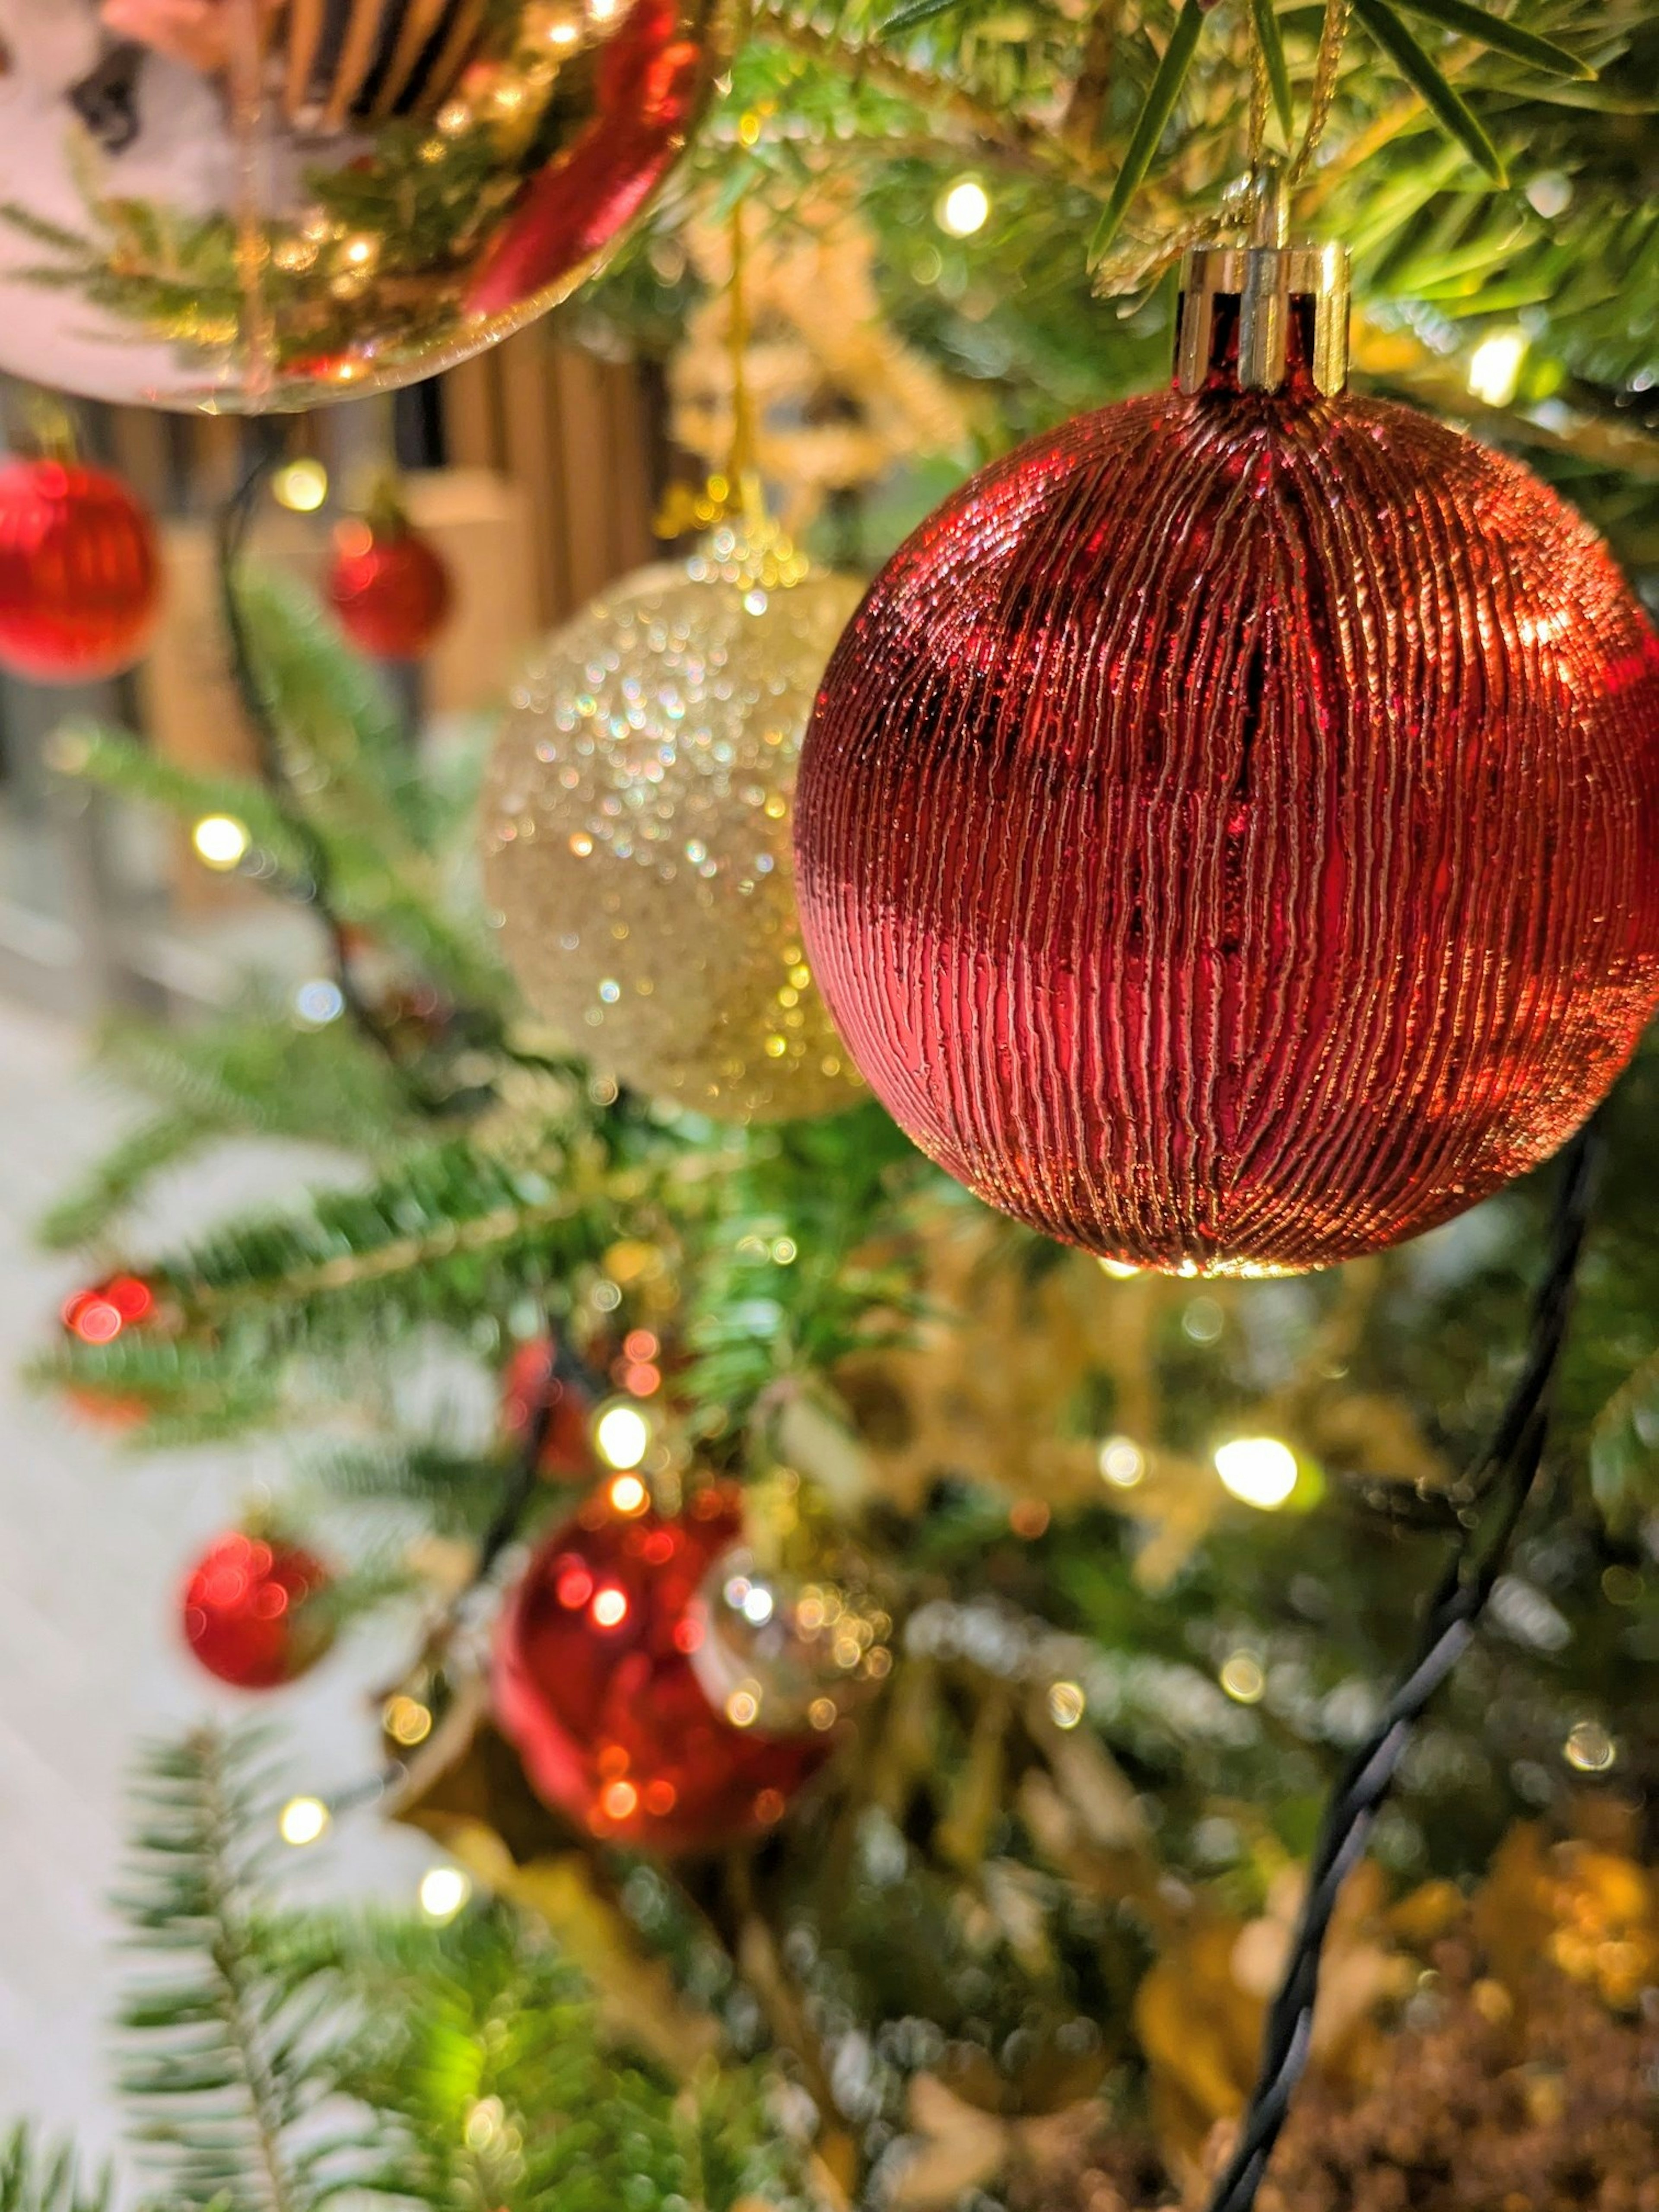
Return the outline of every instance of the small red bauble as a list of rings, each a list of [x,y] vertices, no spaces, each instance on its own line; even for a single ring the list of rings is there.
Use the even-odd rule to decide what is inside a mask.
[[[449,614],[453,595],[448,568],[426,538],[407,524],[351,520],[339,526],[327,588],[330,600],[349,638],[364,653],[386,660],[416,660],[427,654]]]
[[[1123,1261],[1181,1272],[1301,1269],[1385,1247],[1456,1213],[1553,1152],[1613,1081],[1659,997],[1659,645],[1601,543],[1525,469],[1420,414],[1369,399],[1243,392],[1216,376],[1197,396],[1152,395],[1066,424],[978,476],[912,535],[877,580],[831,663],[801,762],[797,805],[798,890],[811,969],[861,1073],[917,1144],[986,1200],[1048,1232]]]
[[[333,1577],[323,1563],[304,1549],[236,1532],[216,1539],[191,1570],[181,1596],[184,1637],[203,1668],[220,1680],[242,1689],[264,1690],[281,1686],[301,1675],[323,1656],[332,1638],[332,1623],[318,1602],[331,1587]]]
[[[741,1536],[739,1493],[726,1486],[697,1493],[684,1513],[667,1518],[646,1504],[637,1477],[619,1477],[541,1547],[503,1614],[494,1676],[495,1717],[522,1757],[529,1781],[546,1802],[602,1839],[669,1852],[720,1847],[774,1822],[830,1751],[823,1737],[774,1736],[736,1725],[709,1705],[692,1661],[708,1624],[697,1593],[711,1565]]]
[[[552,1480],[590,1478],[598,1468],[591,1433],[592,1409],[586,1394],[572,1381],[555,1372],[557,1349],[550,1336],[520,1343],[511,1357],[503,1375],[501,1408],[501,1426],[510,1438],[519,1442],[526,1436],[545,1397],[550,1400],[549,1423],[538,1464],[538,1474]]]
[[[106,678],[130,666],[143,651],[160,603],[160,568],[154,529],[142,507],[119,479],[97,470],[43,459],[14,461],[0,469],[0,664],[12,673],[42,684],[71,684]]]

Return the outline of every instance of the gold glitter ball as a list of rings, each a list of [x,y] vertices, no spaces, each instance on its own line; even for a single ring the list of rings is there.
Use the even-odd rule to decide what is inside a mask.
[[[791,828],[796,762],[817,688],[834,645],[861,596],[856,581],[779,557],[776,542],[751,544],[740,526],[722,525],[687,560],[645,568],[608,591],[550,641],[514,693],[487,779],[482,817],[488,898],[502,917],[507,954],[532,1005],[602,1068],[631,1088],[732,1121],[778,1120],[836,1110],[853,1102],[859,1080],[805,967],[794,902]]]

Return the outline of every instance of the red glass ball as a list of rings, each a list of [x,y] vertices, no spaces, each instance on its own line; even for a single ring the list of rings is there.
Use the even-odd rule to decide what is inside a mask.
[[[577,1384],[554,1371],[557,1350],[552,1338],[545,1336],[521,1343],[511,1355],[501,1380],[501,1424],[507,1437],[517,1443],[526,1437],[544,1396],[551,1398],[547,1432],[538,1462],[538,1474],[552,1480],[592,1478],[598,1466],[592,1438],[592,1405]]]
[[[0,665],[14,674],[43,684],[91,683],[130,667],[145,648],[160,601],[160,565],[155,534],[149,519],[124,483],[103,471],[51,460],[19,460],[0,467]]]
[[[331,1586],[333,1577],[323,1564],[306,1550],[234,1532],[215,1540],[191,1570],[182,1595],[184,1636],[198,1662],[209,1673],[237,1687],[255,1691],[277,1687],[299,1677],[322,1656],[331,1640],[331,1626],[316,1602]]]
[[[1659,644],[1600,540],[1526,470],[1422,415],[1371,400],[1307,401],[1221,392],[1148,396],[1073,422],[982,472],[921,526],[880,574],[831,662],[801,761],[797,801],[798,892],[812,970],[863,1075],[917,1144],[986,1200],[1050,1234],[1123,1261],[1184,1272],[1303,1269],[1384,1247],[1454,1215],[1550,1154],[1612,1083],[1659,998]]]
[[[427,654],[448,616],[453,599],[449,572],[442,558],[423,536],[409,526],[391,531],[354,520],[342,526],[336,536],[335,554],[327,584],[329,599],[347,635],[363,653],[388,660],[415,660]]]
[[[530,1783],[546,1802],[600,1838],[669,1853],[721,1846],[780,1819],[793,1796],[829,1754],[825,1739],[771,1735],[734,1725],[709,1705],[692,1662],[708,1626],[697,1592],[709,1567],[741,1535],[739,1495],[726,1486],[697,1493],[682,1515],[666,1518],[650,1508],[624,1512],[611,1503],[621,1485],[612,1484],[541,1547],[505,1611],[497,1644],[494,1690],[496,1719],[521,1755]]]

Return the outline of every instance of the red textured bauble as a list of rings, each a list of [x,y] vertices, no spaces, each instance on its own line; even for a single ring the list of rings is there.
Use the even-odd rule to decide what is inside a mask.
[[[106,678],[131,666],[145,647],[160,602],[160,566],[154,530],[143,509],[120,480],[97,470],[45,459],[14,461],[0,468],[0,667],[40,684],[66,684]]]
[[[839,1030],[871,1085],[918,1145],[987,1200],[1048,1233],[1122,1261],[1185,1273],[1294,1271],[1376,1249],[1449,1218],[1552,1153],[1612,1083],[1659,998],[1659,644],[1599,539],[1525,469],[1422,415],[1370,399],[1247,392],[1218,387],[1146,397],[1073,422],[980,474],[915,532],[878,579],[829,669],[799,773],[797,879],[810,961]]]
[[[710,1705],[692,1662],[708,1625],[698,1592],[710,1565],[741,1536],[739,1494],[726,1486],[698,1492],[683,1514],[667,1518],[649,1507],[621,1510],[613,1498],[636,1499],[639,1484],[627,1477],[611,1486],[540,1548],[502,1617],[495,1669],[495,1710],[501,1727],[518,1748],[532,1785],[548,1804],[602,1839],[671,1853],[721,1846],[775,1822],[830,1751],[823,1737],[776,1736],[735,1725]]]
[[[272,1689],[298,1678],[323,1656],[332,1638],[332,1623],[319,1602],[331,1589],[333,1577],[317,1558],[302,1549],[234,1531],[215,1540],[191,1570],[181,1596],[184,1637],[204,1668],[222,1680],[246,1691]]]
[[[328,597],[349,638],[362,652],[386,660],[415,660],[425,656],[448,617],[453,596],[447,565],[425,537],[406,524],[392,528],[356,520],[343,524],[336,534],[334,557],[328,580]]]
[[[538,1474],[552,1481],[591,1478],[599,1468],[592,1438],[592,1406],[578,1383],[556,1371],[558,1349],[551,1337],[544,1336],[521,1343],[511,1356],[501,1379],[501,1424],[508,1438],[521,1443],[537,1417],[544,1399],[550,1401],[547,1431],[538,1460]]]

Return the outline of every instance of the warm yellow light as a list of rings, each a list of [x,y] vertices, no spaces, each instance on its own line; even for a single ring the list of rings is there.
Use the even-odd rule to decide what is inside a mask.
[[[326,501],[331,483],[326,467],[318,459],[301,457],[277,469],[271,478],[271,495],[282,506],[295,513],[311,514],[319,511]]]
[[[279,1831],[283,1841],[294,1847],[301,1848],[316,1843],[325,1834],[332,1821],[327,1807],[321,1800],[313,1796],[298,1796],[288,1802],[279,1815]]]
[[[431,1733],[434,1721],[430,1709],[418,1700],[407,1695],[399,1694],[388,1700],[383,1712],[383,1724],[386,1733],[398,1743],[411,1747],[423,1741]]]
[[[1480,342],[1471,356],[1468,374],[1468,387],[1472,395],[1492,407],[1504,407],[1514,398],[1528,345],[1526,335],[1517,329],[1493,332]]]
[[[454,1919],[471,1896],[471,1883],[465,1871],[450,1864],[431,1867],[422,1878],[418,1889],[419,1907],[428,1919],[439,1923]]]
[[[1212,1460],[1224,1487],[1237,1499],[1263,1510],[1274,1510],[1286,1501],[1296,1486],[1298,1471],[1294,1455],[1285,1443],[1273,1437],[1249,1437],[1231,1440],[1216,1448]]]
[[[757,1718],[760,1708],[758,1686],[751,1682],[745,1682],[732,1691],[726,1700],[726,1713],[728,1721],[736,1728],[743,1729],[752,1725]]]
[[[1144,1479],[1146,1470],[1146,1458],[1139,1447],[1129,1437],[1120,1435],[1107,1439],[1099,1449],[1098,1463],[1103,1478],[1115,1486],[1127,1489],[1135,1486]]]
[[[611,1506],[617,1512],[626,1516],[635,1516],[645,1509],[648,1500],[647,1487],[636,1474],[624,1474],[617,1476],[610,1486],[609,1497]]]
[[[1570,1729],[1562,1750],[1566,1762],[1580,1772],[1595,1773],[1605,1772],[1617,1762],[1617,1746],[1602,1724],[1592,1720],[1581,1720]]]
[[[1126,1280],[1136,1278],[1143,1270],[1138,1266],[1103,1255],[1099,1257],[1097,1263],[1103,1273],[1115,1280]]]
[[[1085,1709],[1085,1695],[1081,1686],[1074,1681],[1060,1680],[1052,1684],[1048,1695],[1048,1710],[1054,1723],[1064,1731],[1074,1729],[1082,1720]]]
[[[1253,1705],[1260,1701],[1265,1692],[1267,1677],[1259,1660],[1250,1652],[1240,1650],[1231,1655],[1221,1668],[1218,1677],[1221,1687],[1230,1698],[1243,1705]]]
[[[990,200],[983,185],[974,177],[961,177],[946,187],[938,201],[935,217],[940,228],[954,238],[967,238],[982,228],[990,213]]]
[[[595,1446],[603,1462],[615,1470],[632,1470],[644,1461],[652,1442],[652,1425],[647,1415],[635,1405],[617,1401],[601,1411],[594,1428]]]
[[[211,815],[197,821],[191,834],[195,851],[204,865],[218,872],[229,872],[238,866],[250,848],[251,836],[245,824],[229,815]]]

